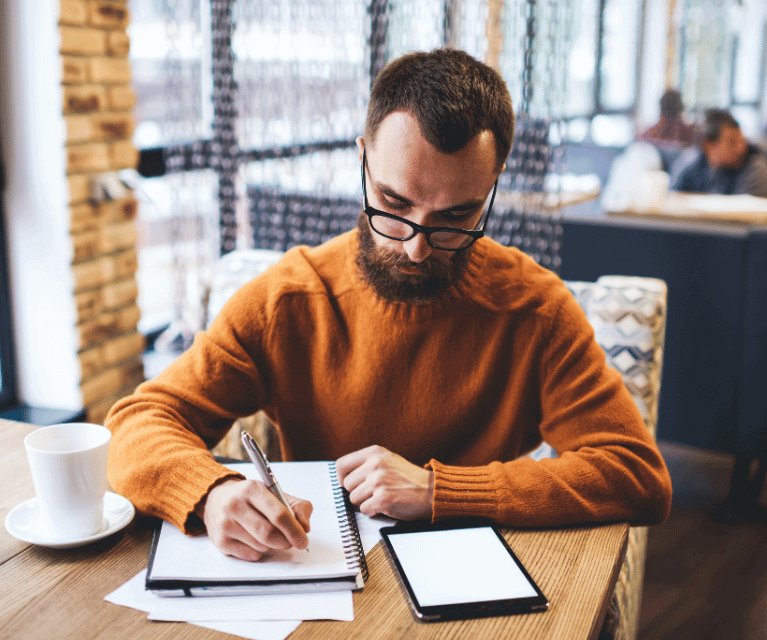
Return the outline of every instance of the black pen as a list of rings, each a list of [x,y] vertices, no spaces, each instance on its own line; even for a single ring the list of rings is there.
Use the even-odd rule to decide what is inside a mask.
[[[293,515],[297,519],[293,510],[272,471],[265,455],[257,443],[248,433],[243,431],[241,434],[241,440],[250,458],[257,470],[267,488]]]

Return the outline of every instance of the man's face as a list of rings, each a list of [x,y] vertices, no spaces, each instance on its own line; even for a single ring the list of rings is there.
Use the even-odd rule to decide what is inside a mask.
[[[465,229],[474,229],[482,216],[484,204],[497,177],[495,139],[490,131],[481,132],[457,153],[447,154],[439,152],[424,138],[414,117],[404,112],[394,112],[383,120],[374,141],[366,143],[361,137],[357,139],[361,162],[364,148],[367,156],[366,184],[368,201],[371,206],[424,226],[458,226]],[[364,213],[359,218],[360,246],[357,262],[364,278],[381,297],[396,301],[422,303],[436,299],[460,277],[465,267],[471,249],[455,252],[433,249],[420,232],[407,241],[390,240],[370,229],[368,220]]]
[[[704,141],[704,151],[709,164],[713,167],[718,168],[737,168],[741,163],[744,155],[747,149],[747,142],[740,129],[741,128],[724,125],[721,129],[719,137],[715,142]]]

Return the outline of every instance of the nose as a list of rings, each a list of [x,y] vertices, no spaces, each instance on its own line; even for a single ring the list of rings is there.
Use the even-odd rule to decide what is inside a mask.
[[[432,254],[432,248],[428,243],[424,234],[419,232],[413,237],[403,242],[403,247],[412,263],[420,263],[427,259]]]

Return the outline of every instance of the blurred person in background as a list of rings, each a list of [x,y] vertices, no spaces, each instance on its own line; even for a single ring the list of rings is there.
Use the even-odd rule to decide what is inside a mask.
[[[767,155],[756,145],[748,142],[744,136],[738,123],[728,111],[719,109],[708,109],[705,113],[703,135],[699,147],[690,154],[682,154],[673,169],[671,179],[671,189],[685,192],[723,194],[747,194],[767,198]]]
[[[672,89],[667,89],[660,99],[660,116],[658,122],[643,132],[638,139],[651,144],[660,151],[664,171],[669,171],[671,167],[684,149],[690,147],[695,143],[697,135],[696,129],[684,121],[682,117],[684,106],[679,91]]]

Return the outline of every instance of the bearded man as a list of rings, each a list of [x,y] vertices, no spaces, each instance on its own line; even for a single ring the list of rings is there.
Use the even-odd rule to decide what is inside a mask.
[[[263,410],[277,427],[286,460],[336,460],[339,479],[360,511],[407,520],[479,516],[508,526],[537,527],[608,521],[660,523],[670,510],[671,486],[666,466],[619,374],[608,367],[584,313],[560,279],[515,248],[504,247],[483,236],[500,175],[513,142],[514,115],[508,89],[497,72],[462,51],[443,49],[400,57],[381,71],[372,89],[364,136],[358,139],[363,207],[357,228],[315,248],[298,247],[232,297],[206,332],[168,370],[113,406],[106,424],[113,431],[108,474],[113,487],[146,513],[162,517],[189,534],[206,531],[224,554],[255,561],[271,549],[306,548],[312,506],[297,495],[287,508],[259,482],[251,481],[218,464],[207,450],[224,436],[235,418]],[[559,457],[538,461],[522,456],[546,439]]]

